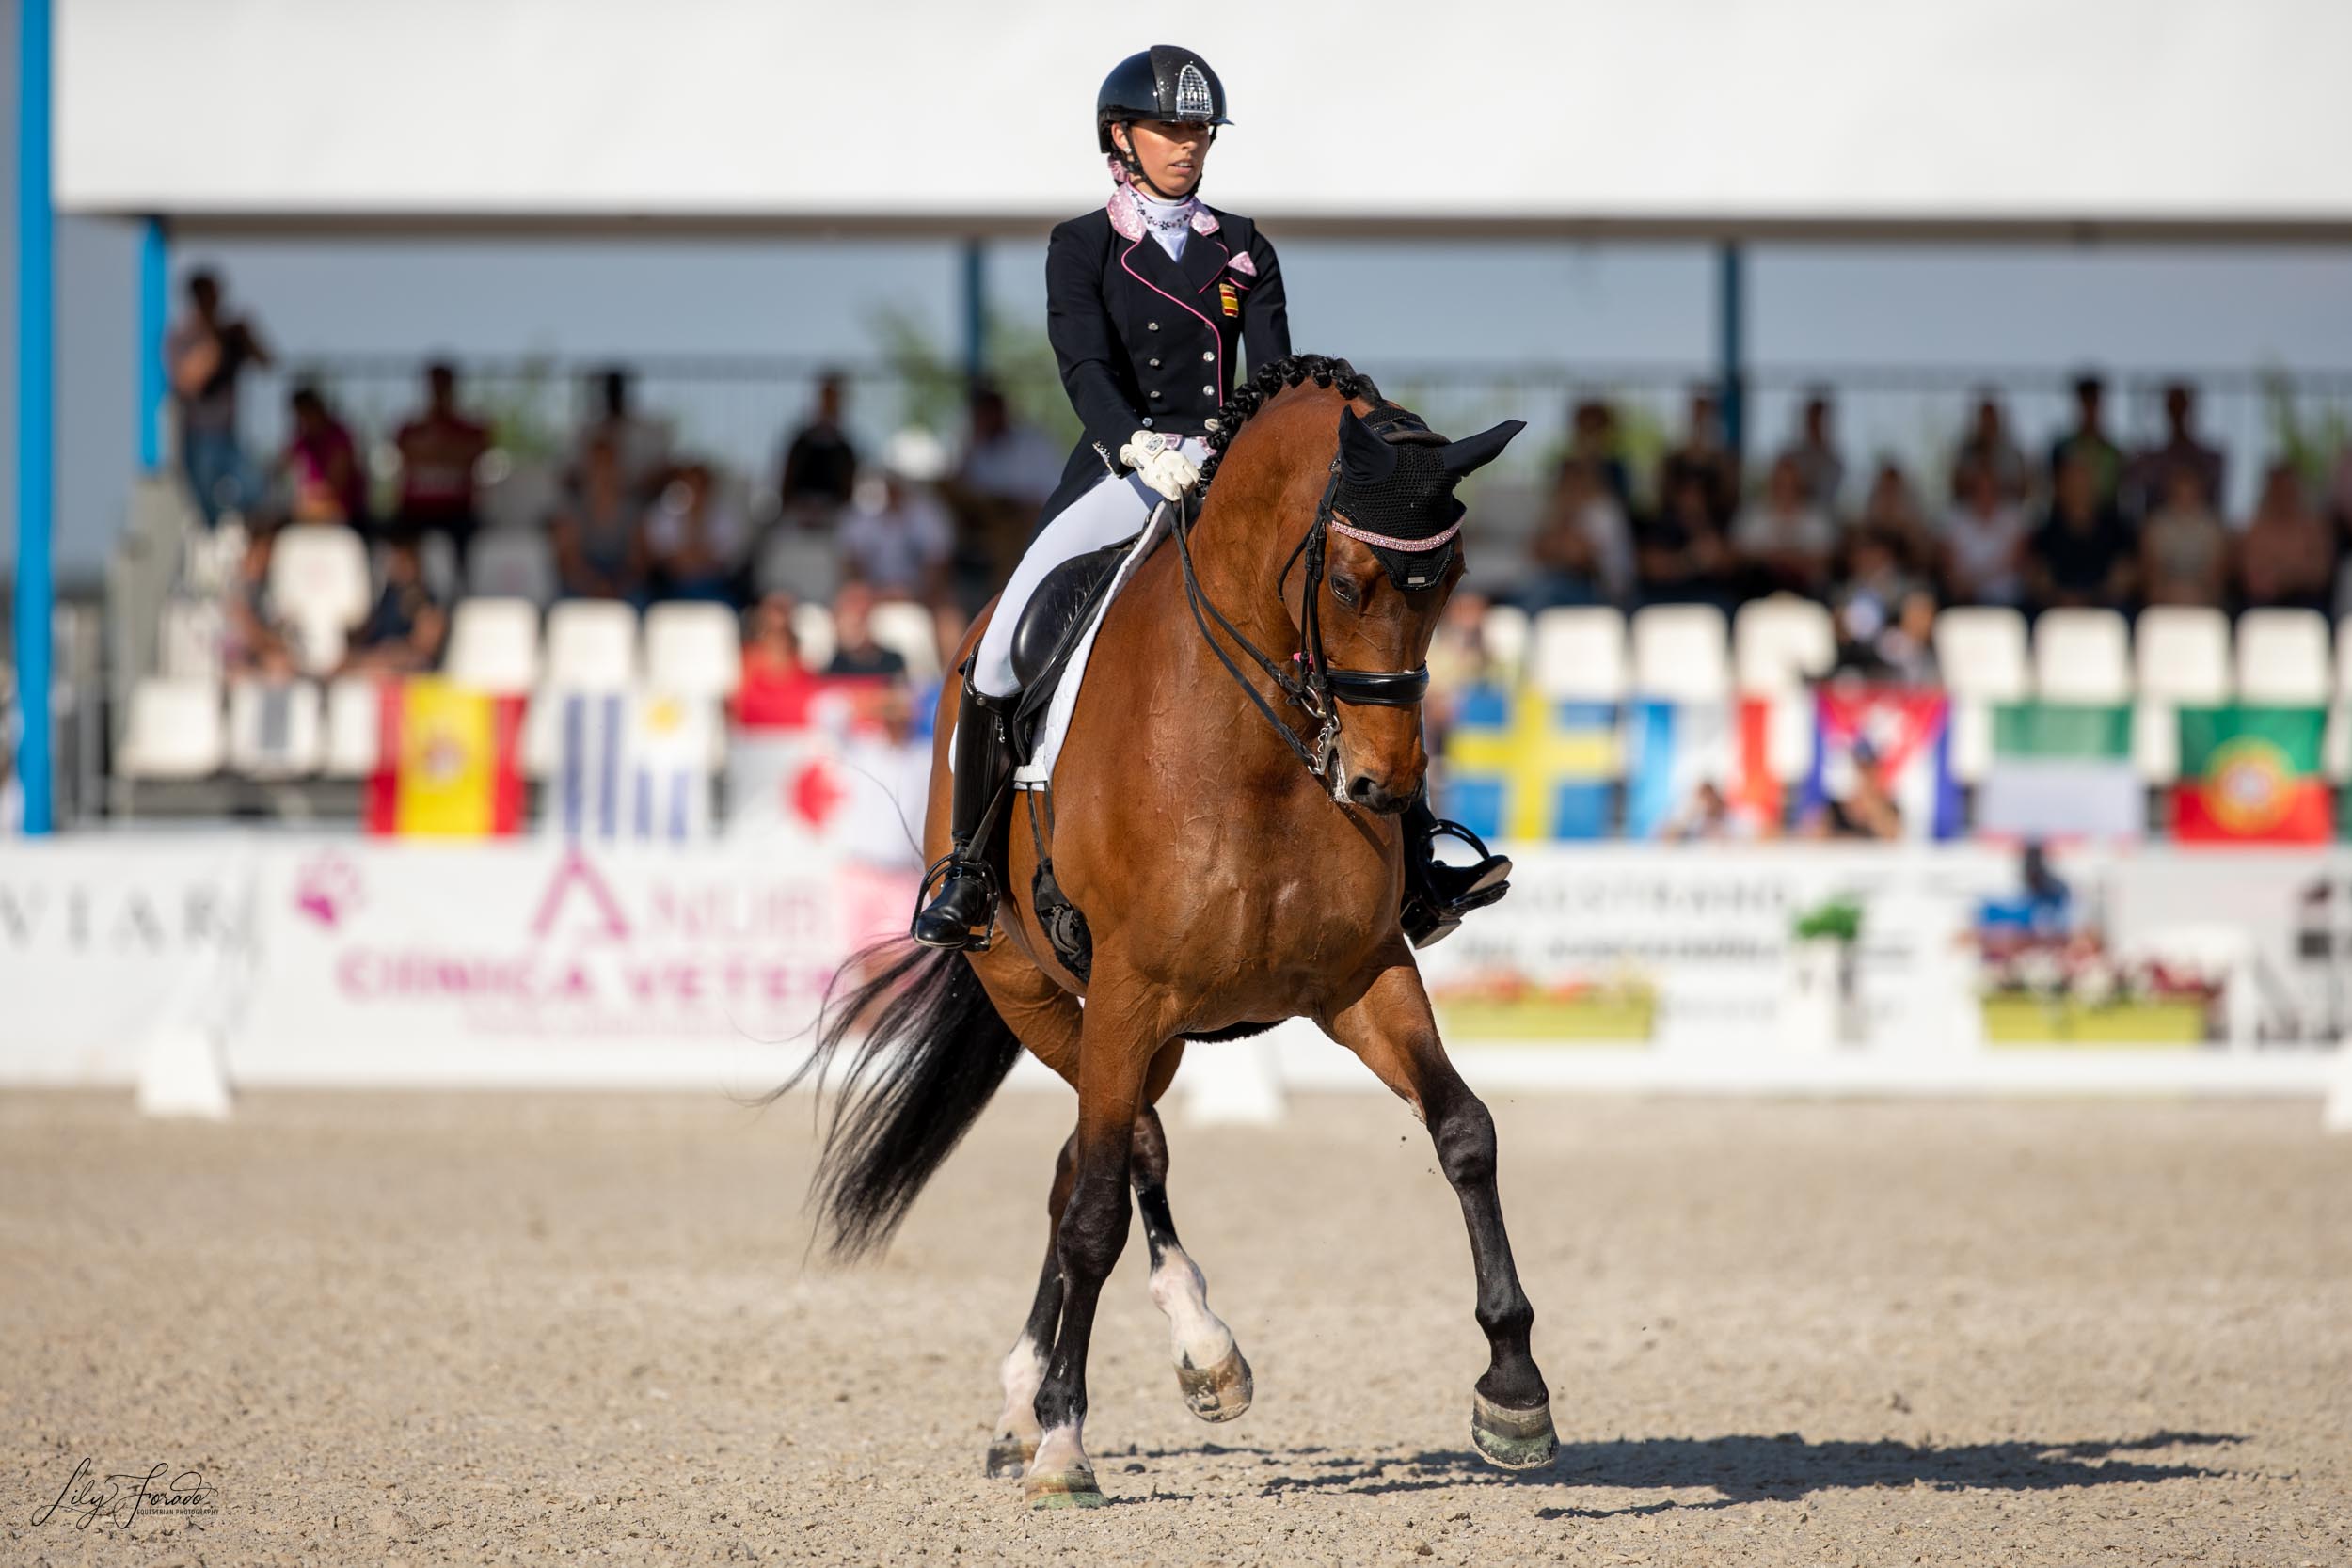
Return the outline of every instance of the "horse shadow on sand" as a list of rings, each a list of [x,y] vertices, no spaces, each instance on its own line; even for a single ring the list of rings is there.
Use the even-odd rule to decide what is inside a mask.
[[[1668,1491],[1710,1488],[1718,1497],[1698,1500],[1666,1499],[1611,1508],[1556,1507],[1538,1510],[1540,1519],[1590,1518],[1728,1508],[1755,1502],[1791,1501],[1822,1491],[1921,1486],[1947,1491],[2032,1491],[2219,1476],[2228,1472],[2192,1462],[2141,1457],[2183,1448],[2217,1449],[2247,1440],[2239,1434],[2164,1431],[2138,1438],[2057,1442],[2019,1440],[1946,1445],[1806,1439],[1798,1433],[1636,1438],[1564,1444],[1553,1465],[1523,1473],[1500,1472],[1467,1448],[1373,1457],[1317,1448],[1279,1450],[1204,1445],[1141,1452],[1145,1458],[1249,1453],[1276,1472],[1262,1482],[1264,1495],[1336,1493],[1380,1495],[1466,1487],[1538,1485]]]

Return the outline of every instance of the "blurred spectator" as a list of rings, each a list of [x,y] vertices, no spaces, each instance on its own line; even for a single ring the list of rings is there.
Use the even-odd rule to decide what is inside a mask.
[[[741,655],[741,680],[734,701],[737,722],[757,726],[801,726],[808,721],[810,701],[824,689],[821,679],[803,663],[793,626],[794,600],[783,594],[763,594],[752,611]]]
[[[747,529],[735,510],[719,498],[712,470],[707,463],[695,460],[679,467],[644,519],[644,532],[651,592],[655,597],[736,603]]]
[[[902,678],[907,674],[906,660],[898,651],[882,646],[872,639],[871,613],[877,597],[872,589],[861,581],[845,582],[834,601],[835,652],[825,672],[828,676],[874,676]]]
[[[1955,603],[2020,606],[2025,598],[2022,553],[2027,534],[2024,517],[2016,504],[2004,495],[1994,472],[1982,463],[1963,462],[1956,478],[1957,501],[1947,514],[1941,545],[1942,571],[1948,594]]]
[[[590,437],[579,475],[549,523],[560,590],[575,597],[640,599],[646,582],[646,562],[641,510],[630,490],[616,440],[608,433]]]
[[[427,402],[422,411],[401,426],[396,440],[401,459],[400,501],[393,532],[409,539],[428,531],[447,535],[462,566],[478,523],[475,508],[475,468],[491,445],[489,428],[464,416],[456,406],[456,370],[447,362],[437,362],[426,368]]]
[[[2244,529],[2239,546],[2240,580],[2245,604],[2249,608],[2290,607],[2328,610],[2335,568],[2333,542],[2326,523],[2312,504],[2293,466],[2280,461],[2268,469],[2255,512]]]
[[[844,576],[870,587],[878,596],[940,603],[947,597],[947,570],[953,549],[952,530],[945,509],[929,488],[945,471],[945,454],[935,438],[920,429],[910,429],[892,438],[882,472],[860,482],[854,504],[839,530]]]
[[[2225,458],[2220,450],[2200,441],[2195,435],[2195,389],[2185,382],[2175,382],[2165,387],[2164,410],[2168,435],[2164,442],[2142,450],[2132,459],[2124,503],[2129,516],[2143,519],[2169,502],[2172,472],[2183,467],[2192,470],[2200,481],[2206,506],[2219,507],[2225,496]]]
[[[366,478],[355,440],[314,387],[297,388],[290,399],[293,431],[282,462],[287,489],[286,511],[289,520],[299,523],[338,523],[364,530],[367,524]]]
[[[1854,535],[1849,546],[1846,577],[1835,593],[1839,640],[1837,672],[1874,679],[1890,678],[1881,643],[1889,628],[1894,626],[1907,600],[1916,593],[1920,585],[1906,572],[1890,539],[1876,531],[1864,531]]]
[[[1625,514],[1590,462],[1571,457],[1562,463],[1550,499],[1529,547],[1535,577],[1521,602],[1531,613],[1549,607],[1627,602],[1633,585],[1631,540]]]
[[[1817,596],[1823,586],[1830,556],[1837,543],[1836,526],[1808,488],[1804,464],[1793,449],[1776,459],[1768,474],[1763,493],[1741,511],[1729,540],[1749,575],[1748,592],[1758,595],[1783,590]]]
[[[1661,837],[1675,842],[1749,840],[1769,836],[1768,827],[1750,811],[1736,811],[1715,781],[1703,781],[1697,785],[1690,801],[1661,828]]]
[[[1574,404],[1570,424],[1569,457],[1589,465],[1601,484],[1627,516],[1632,513],[1632,496],[1629,469],[1624,456],[1622,439],[1613,406],[1605,401],[1585,398]]]
[[[207,528],[215,526],[223,511],[248,509],[253,503],[251,476],[240,444],[238,382],[246,368],[271,366],[275,359],[249,318],[230,314],[223,306],[221,282],[215,273],[200,268],[187,278],[188,313],[168,332],[164,350],[177,428],[178,450],[190,492]]]
[[[1432,678],[1423,705],[1427,748],[1432,755],[1442,756],[1446,734],[1452,729],[1461,695],[1473,686],[1491,678],[1493,661],[1485,637],[1485,618],[1491,606],[1485,594],[1460,587],[1445,601],[1425,658]]]
[[[859,470],[859,457],[843,426],[846,379],[839,372],[827,372],[818,380],[816,414],[795,433],[786,449],[778,493],[787,514],[797,506],[815,506],[831,512],[847,505],[851,499]]]
[[[2095,453],[2084,451],[2068,456],[2058,467],[2049,512],[2029,541],[2027,581],[2030,600],[2036,610],[2062,607],[2097,607],[2122,610],[2128,605],[2134,584],[2135,542],[2128,528],[2099,491]]]
[[[1867,743],[1853,747],[1854,784],[1844,798],[1825,800],[1808,812],[1800,824],[1800,832],[1806,837],[1887,841],[1901,837],[1901,811],[1888,787],[1883,762]]]
[[[1998,494],[2009,502],[2022,502],[2027,489],[2028,476],[2023,452],[2008,435],[2002,409],[1996,396],[1989,390],[1979,394],[1969,431],[1961,443],[1954,464],[1954,494],[1958,495],[1960,475],[1974,466],[1992,475]]]
[[[1657,513],[1642,520],[1634,535],[1637,583],[1643,602],[1706,602],[1728,609],[1735,596],[1734,562],[1716,520],[1708,475],[1692,467],[1676,472]]]
[[[1928,687],[1941,685],[1941,673],[1933,646],[1933,630],[1938,606],[1935,595],[1924,588],[1913,588],[1902,594],[1893,624],[1881,632],[1876,642],[1876,652],[1884,673],[1883,678],[1903,685]]]
[[[1908,571],[1924,572],[1934,559],[1934,545],[1919,498],[1903,469],[1891,460],[1880,463],[1854,525],[1857,532],[1875,534],[1894,552],[1899,563]]]
[[[758,592],[785,594],[804,603],[830,603],[844,578],[832,513],[806,507],[778,516],[769,525],[756,548],[753,576]]]
[[[596,380],[596,411],[577,433],[569,477],[576,484],[587,467],[591,447],[600,439],[610,444],[622,483],[631,499],[645,499],[667,471],[669,441],[667,432],[659,424],[632,412],[633,376],[626,368],[614,367],[602,372]]]
[[[1832,519],[1837,515],[1846,472],[1844,461],[1836,451],[1831,430],[1833,413],[1831,400],[1825,388],[1809,394],[1802,411],[1800,435],[1782,454],[1796,465],[1804,500]]]
[[[2185,464],[2167,470],[2165,488],[2140,531],[2141,594],[2145,604],[2221,608],[2229,586],[2231,540],[2209,502],[2204,477],[2197,466]]]
[[[983,381],[973,386],[968,401],[969,442],[947,489],[963,536],[978,598],[984,598],[1009,576],[1023,552],[1043,504],[1059,483],[1065,456],[1041,431],[1015,420],[1001,388]]]
[[[223,664],[230,675],[255,674],[292,666],[289,632],[268,586],[275,536],[266,529],[256,529],[250,535],[236,572],[223,593]]]
[[[2098,507],[2112,508],[2117,504],[2124,463],[2122,451],[2106,433],[2103,423],[2105,382],[2096,374],[2083,374],[2074,381],[2073,388],[2077,409],[2075,427],[2053,444],[2048,466],[2055,489],[2061,469],[2071,461],[2080,459],[2089,468]]]
[[[341,673],[391,674],[419,673],[432,669],[439,657],[448,617],[424,582],[417,537],[407,536],[393,540],[386,549],[384,584],[363,621],[351,636]]]
[[[1661,502],[1685,476],[1700,480],[1711,519],[1719,531],[1728,526],[1740,500],[1740,482],[1739,457],[1724,446],[1718,397],[1712,388],[1702,387],[1692,389],[1689,406],[1689,428],[1683,444],[1670,451],[1662,460],[1659,488]]]

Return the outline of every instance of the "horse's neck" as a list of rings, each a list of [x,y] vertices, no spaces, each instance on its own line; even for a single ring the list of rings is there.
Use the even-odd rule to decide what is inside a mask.
[[[1276,587],[1294,539],[1278,539],[1279,523],[1240,503],[1202,512],[1189,541],[1196,576],[1204,602],[1200,610],[1216,646],[1205,637],[1187,596],[1182,562],[1173,546],[1165,551],[1169,567],[1160,586],[1153,620],[1169,641],[1170,670],[1183,672],[1187,684],[1204,695],[1200,708],[1207,727],[1219,734],[1218,746],[1239,748],[1229,754],[1235,765],[1247,765],[1261,755],[1295,768],[1296,760],[1216,656],[1219,647],[1263,700],[1296,733],[1302,718],[1273,681],[1207,610],[1211,604],[1265,657],[1287,669],[1298,649],[1298,633]],[[1239,725],[1229,722],[1235,709],[1245,716]]]

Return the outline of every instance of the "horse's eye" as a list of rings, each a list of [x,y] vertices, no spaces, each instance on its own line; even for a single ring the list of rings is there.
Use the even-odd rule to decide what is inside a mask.
[[[1358,604],[1360,594],[1359,588],[1353,580],[1342,578],[1334,578],[1329,580],[1332,594],[1341,604],[1352,608]]]

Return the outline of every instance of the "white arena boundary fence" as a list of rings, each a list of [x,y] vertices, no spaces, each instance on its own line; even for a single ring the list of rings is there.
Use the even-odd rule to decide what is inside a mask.
[[[840,857],[726,844],[627,850],[533,842],[445,845],[216,832],[61,838],[0,846],[0,1085],[138,1086],[152,1108],[204,1110],[220,1086],[679,1088],[754,1094],[774,1086],[804,1057],[806,1025],[843,957],[904,920],[912,874]],[[2055,854],[2080,925],[2098,928],[2106,957],[2080,966],[2070,1001],[2026,965],[2039,992],[1987,1004],[1989,975],[1970,938],[1983,904],[2018,895],[2019,857],[1995,846],[1665,845],[1518,846],[1514,895],[1422,958],[1451,1052],[1478,1088],[1810,1095],[2331,1095],[2331,1118],[2352,1114],[2352,848],[2188,852],[2158,847]],[[1284,1087],[1378,1089],[1361,1066],[1311,1027],[1295,1022],[1255,1040],[1195,1048],[1183,1080],[1193,1115],[1254,1120],[1278,1114]],[[2208,999],[2137,1006],[2114,1000],[2110,976],[2156,965],[2201,981]],[[1801,918],[1834,901],[1860,911],[1851,945],[1795,937]],[[1016,1085],[1051,1085],[1043,1069],[1025,1061]]]

